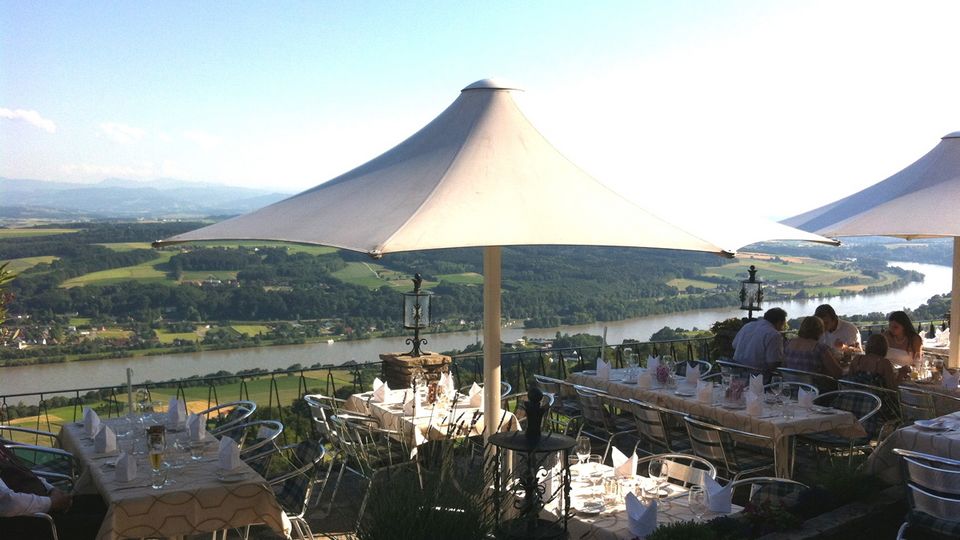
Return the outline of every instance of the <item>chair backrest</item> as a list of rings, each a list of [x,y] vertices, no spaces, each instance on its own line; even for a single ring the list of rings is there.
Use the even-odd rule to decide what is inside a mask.
[[[934,398],[933,394],[920,389],[901,385],[898,389],[900,408],[902,418],[905,423],[911,423],[917,420],[926,420],[936,418],[937,416]]]
[[[752,477],[731,482],[731,489],[733,496],[736,496],[736,490],[744,486],[749,486],[749,502],[755,505],[760,505],[765,503],[780,504],[786,507],[795,506],[799,501],[800,494],[809,489],[807,485],[793,480],[773,477]]]
[[[275,441],[282,436],[284,428],[282,423],[272,420],[259,420],[231,426],[227,431],[221,432],[221,436],[229,436],[239,445],[241,456],[250,456],[257,455],[276,445]]]
[[[337,408],[323,396],[315,395],[305,395],[303,399],[307,404],[311,411],[312,423],[315,434],[320,441],[326,441],[330,439],[332,434],[332,427],[330,426],[329,417],[338,412]]]
[[[727,360],[717,360],[717,363],[722,373],[729,373],[738,377],[747,377],[751,375],[763,374],[762,370],[743,364]]]
[[[256,402],[247,400],[242,400],[216,405],[198,412],[197,415],[206,417],[207,422],[214,422],[214,427],[209,430],[215,434],[223,432],[234,426],[245,422],[253,415],[257,408]]]
[[[294,448],[293,459],[295,469],[284,474],[278,479],[271,480],[270,484],[281,483],[282,487],[276,492],[277,501],[287,514],[301,517],[306,511],[312,488],[318,472],[318,468],[324,457],[325,451],[323,445],[315,441],[302,441]]]
[[[882,422],[878,414],[882,407],[882,403],[879,397],[871,393],[859,390],[838,390],[830,392],[826,392],[815,398],[814,403],[849,412],[854,415],[870,437],[874,438],[879,432]]]
[[[844,390],[860,390],[875,395],[881,399],[881,408],[880,415],[882,421],[894,421],[899,423],[901,418],[901,412],[898,392],[894,390],[853,381],[841,379],[838,381],[839,389]]]
[[[796,369],[780,367],[776,370],[783,378],[787,382],[798,382],[808,384],[817,387],[820,392],[829,392],[837,389],[837,380],[825,374]]]
[[[717,426],[685,416],[684,421],[690,438],[691,448],[696,455],[713,463],[721,464],[727,472],[736,470],[737,466],[733,449],[733,440],[729,433]]]
[[[542,375],[535,374],[534,379],[545,394],[552,394],[556,396],[560,396],[563,381]]]
[[[512,387],[509,383],[505,381],[501,381],[500,385],[501,389],[501,399],[504,399],[510,395],[512,391]],[[472,388],[472,384],[461,387],[457,392],[463,395],[468,395],[469,390]],[[482,386],[482,384],[477,380],[477,384]]]
[[[630,400],[631,410],[634,416],[638,432],[642,436],[672,452],[674,449],[670,431],[667,423],[670,415],[683,416],[678,413],[649,403],[636,400]]]
[[[796,400],[800,389],[817,394],[819,394],[819,389],[813,385],[808,383],[789,381],[791,382],[786,381],[782,383],[783,393],[790,398]],[[764,391],[766,392],[774,390],[775,384],[771,383],[771,384],[764,385]]]
[[[953,522],[960,522],[960,461],[953,460],[933,455],[895,448],[893,451],[902,457],[902,468],[907,487],[907,499],[911,509],[921,511],[938,519]]]
[[[584,422],[588,426],[599,427],[606,430],[608,426],[607,412],[604,408],[601,394],[584,387],[576,386],[577,396],[579,402],[581,406],[581,410]]]
[[[679,484],[685,487],[692,485],[703,485],[706,477],[717,478],[717,469],[711,462],[700,457],[686,454],[665,453],[646,456],[638,460],[638,474],[647,475],[645,468],[652,459],[663,459],[667,462],[668,477],[672,483]]]

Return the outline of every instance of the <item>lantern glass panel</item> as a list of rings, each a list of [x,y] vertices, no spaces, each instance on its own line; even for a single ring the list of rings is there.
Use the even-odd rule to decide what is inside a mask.
[[[762,285],[761,283],[757,283],[743,282],[742,284],[743,290],[747,293],[741,305],[741,309],[745,309],[760,310],[761,304],[758,295]]]
[[[427,328],[429,324],[430,312],[430,298],[429,294],[423,293],[418,294],[412,293],[406,293],[404,296],[404,316],[403,323],[404,327],[409,329],[420,328]],[[417,321],[418,302],[419,304],[419,321]]]

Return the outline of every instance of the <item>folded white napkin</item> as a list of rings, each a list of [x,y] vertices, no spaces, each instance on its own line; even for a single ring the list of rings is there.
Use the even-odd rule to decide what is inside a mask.
[[[224,470],[233,470],[239,467],[241,463],[239,447],[235,441],[228,436],[224,436],[220,441],[218,455],[220,468]]]
[[[763,386],[763,378],[762,374],[758,375],[754,375],[750,376],[749,385],[749,390],[757,396],[762,396],[764,393]]]
[[[610,364],[604,361],[598,357],[596,365],[597,377],[601,380],[610,380],[610,373],[611,371]]]
[[[483,387],[474,382],[471,386],[468,392],[469,404],[472,407],[483,407]]]
[[[454,396],[456,392],[456,386],[454,378],[452,373],[447,373],[445,383],[446,395],[450,397]]]
[[[629,492],[626,496],[625,501],[626,512],[628,517],[628,528],[631,534],[641,537],[651,534],[657,527],[657,505],[656,500],[652,500],[649,505],[643,505],[633,492]]]
[[[381,387],[385,383],[378,378],[380,377],[375,377],[375,378],[372,383],[372,389],[375,391]]]
[[[649,369],[638,375],[637,380],[638,386],[642,389],[648,389],[652,387],[653,383],[653,375]]]
[[[116,480],[120,482],[128,482],[134,479],[137,474],[137,466],[135,457],[129,455],[125,453],[121,453],[117,460],[115,470]]]
[[[746,394],[746,413],[752,416],[760,416],[763,412],[763,401],[761,397],[749,390]]]
[[[422,416],[422,406],[421,406],[418,394],[411,391],[406,394],[404,403],[403,404],[403,415],[417,417]]]
[[[629,458],[614,446],[612,449],[611,457],[615,475],[618,478],[634,478],[636,471],[638,457],[635,453]]]
[[[723,487],[708,475],[704,475],[704,486],[707,498],[708,506],[710,511],[720,513],[730,513],[732,510],[731,498],[732,500],[732,487],[729,483]]]
[[[712,403],[713,399],[713,384],[710,382],[702,381],[698,381],[696,393],[697,393],[697,400],[702,403],[708,404]]]
[[[813,400],[819,394],[815,391],[808,391],[802,388],[798,388],[798,403],[799,407],[804,408],[810,408],[813,404]]]
[[[655,373],[660,364],[659,357],[648,356],[647,363],[646,367],[648,372]]]
[[[700,372],[699,365],[692,365],[688,363],[686,373],[686,381],[691,385],[696,385],[700,378]]]
[[[952,389],[956,389],[958,386],[958,382],[960,382],[960,374],[956,375],[952,375],[949,371],[945,370],[944,369],[942,383],[945,388]]]
[[[190,441],[197,442],[202,441],[205,437],[206,433],[205,424],[205,418],[199,415],[191,414],[186,421],[186,427]]]
[[[96,453],[114,453],[117,449],[117,445],[116,436],[113,430],[108,426],[104,426],[95,437],[94,441]]]
[[[87,436],[94,437],[99,432],[101,423],[98,414],[91,407],[85,407],[83,411],[83,418],[84,430]]]
[[[374,389],[372,399],[375,402],[381,403],[385,402],[390,392],[390,389],[387,383],[382,382],[378,379],[374,379]]]
[[[173,425],[181,425],[185,422],[187,414],[186,411],[185,402],[182,402],[176,398],[171,398],[168,405],[168,422]]]

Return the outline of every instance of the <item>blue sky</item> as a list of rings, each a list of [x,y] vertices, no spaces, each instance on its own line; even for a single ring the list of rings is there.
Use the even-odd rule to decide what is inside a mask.
[[[602,181],[652,206],[676,202],[678,185],[702,195],[689,203],[707,208],[742,204],[737,186],[758,185],[764,194],[760,215],[780,217],[811,208],[887,177],[932,148],[943,134],[960,129],[960,113],[955,96],[960,77],[953,54],[960,2],[683,2],[387,2],[41,2],[0,0],[0,176],[84,182],[116,177],[144,180],[166,177],[290,191],[306,189],[363,162],[404,139],[443,110],[466,84],[494,74],[518,82],[526,91],[517,98],[533,122],[566,155]]]

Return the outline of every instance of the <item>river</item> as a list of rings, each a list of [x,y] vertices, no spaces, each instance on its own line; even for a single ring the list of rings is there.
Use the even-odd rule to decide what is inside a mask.
[[[362,362],[378,361],[378,353],[407,350],[402,337],[354,341],[254,348],[41,365],[0,368],[0,395],[112,385],[125,381],[125,368],[133,367],[135,383],[151,380],[157,381],[211,373],[222,369],[233,372],[245,369],[262,368],[270,370],[300,364],[307,366],[317,363],[338,365],[351,360]],[[896,266],[921,272],[926,276],[923,282],[912,283],[897,291],[876,294],[787,301],[776,304],[786,310],[791,318],[811,314],[817,305],[829,301],[841,315],[892,311],[906,307],[915,308],[936,294],[950,292],[952,270],[946,266],[904,262],[891,262]],[[707,328],[717,320],[741,316],[743,312],[735,308],[721,308],[641,317],[627,320],[545,329],[503,328],[503,341],[510,342],[522,337],[552,338],[558,331],[571,334],[583,332],[600,335],[607,326],[609,343],[616,344],[627,338],[645,340],[664,326],[686,328]],[[437,351],[461,349],[478,339],[476,331],[427,335],[427,349]]]

